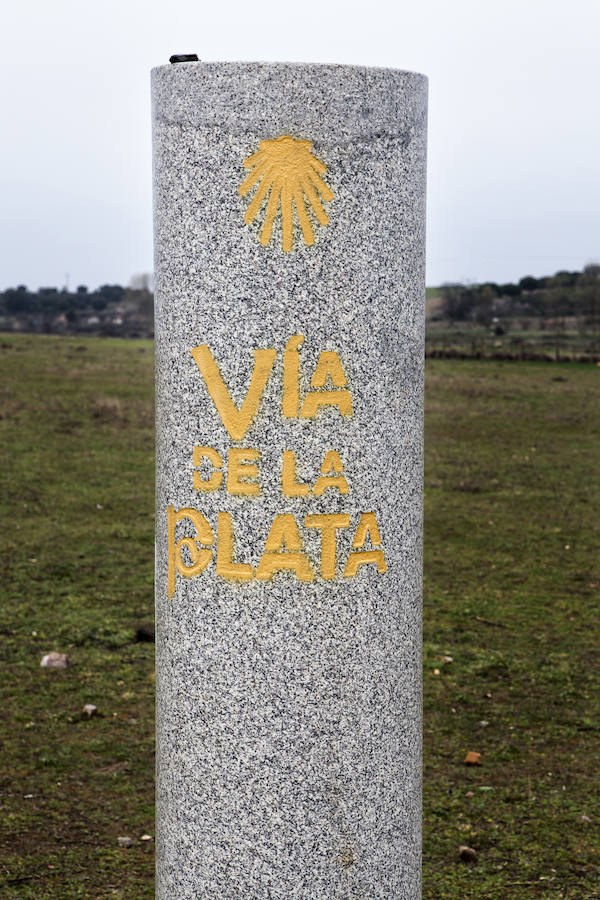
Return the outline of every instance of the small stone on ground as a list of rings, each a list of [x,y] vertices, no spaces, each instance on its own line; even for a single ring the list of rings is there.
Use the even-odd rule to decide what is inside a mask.
[[[133,846],[134,842],[132,838],[128,836],[120,836],[117,838],[118,846],[124,848],[129,848]]]
[[[459,846],[459,853],[460,859],[464,861],[469,863],[474,862],[477,858],[477,853],[474,849],[464,845]]]
[[[67,668],[70,664],[70,660],[66,654],[53,651],[43,656],[40,665],[45,668],[58,668],[62,669]]]

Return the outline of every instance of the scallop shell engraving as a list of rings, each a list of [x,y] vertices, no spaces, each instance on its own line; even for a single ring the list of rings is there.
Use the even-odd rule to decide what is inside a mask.
[[[307,205],[321,225],[327,225],[329,220],[321,201],[330,202],[333,198],[333,193],[322,178],[326,171],[326,166],[311,151],[311,142],[282,135],[274,140],[260,140],[258,150],[244,160],[244,167],[251,171],[237,191],[242,196],[246,196],[254,186],[258,186],[245,214],[245,224],[252,223],[267,200],[265,219],[259,235],[259,242],[266,247],[271,240],[275,218],[280,210],[282,229],[282,248],[286,253],[292,249],[294,238],[294,207],[305,245],[314,245],[314,233]]]

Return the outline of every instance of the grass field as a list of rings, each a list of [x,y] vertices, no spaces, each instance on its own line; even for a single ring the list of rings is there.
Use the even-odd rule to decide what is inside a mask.
[[[425,703],[424,899],[600,898],[600,632],[597,625],[600,602],[600,369],[591,365],[430,360],[427,371],[424,674]],[[0,609],[0,897],[23,900],[153,897],[153,841],[140,841],[141,834],[153,834],[153,644],[135,641],[137,626],[153,620],[153,380],[151,343],[0,335],[0,431],[2,443],[2,597]],[[52,649],[68,653],[74,665],[63,671],[40,670],[40,657]],[[477,849],[478,860],[470,866],[457,858],[461,843]],[[464,766],[466,751],[481,752],[482,766]],[[101,715],[89,719],[80,713],[85,703],[95,703]],[[136,839],[130,850],[116,846],[120,834]]]

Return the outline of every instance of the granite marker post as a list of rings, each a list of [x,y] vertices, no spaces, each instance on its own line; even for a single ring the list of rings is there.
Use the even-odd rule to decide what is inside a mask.
[[[157,398],[157,897],[161,900],[327,900],[420,897],[421,836],[421,598],[426,78],[409,72],[345,66],[185,62],[153,70]]]

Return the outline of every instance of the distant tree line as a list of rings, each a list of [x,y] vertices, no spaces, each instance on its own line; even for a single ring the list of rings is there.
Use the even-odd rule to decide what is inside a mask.
[[[581,271],[560,271],[551,276],[539,278],[525,276],[516,283],[499,284],[492,282],[474,285],[456,284],[446,284],[441,287],[441,317],[457,322],[468,321],[488,326],[496,319],[511,317],[552,319],[570,317],[578,317],[587,324],[597,326],[600,320],[600,264],[589,264]]]
[[[145,274],[134,276],[127,288],[117,284],[104,284],[92,291],[85,285],[80,285],[73,291],[51,287],[40,287],[36,292],[23,285],[0,291],[0,330],[54,333],[79,333],[150,337],[153,333],[153,294],[150,288],[151,276]]]
[[[0,292],[0,313],[11,316],[39,313],[50,315],[73,312],[90,308],[98,312],[104,310],[110,305],[118,305],[125,297],[126,289],[119,285],[104,284],[92,292],[84,285],[78,286],[74,292],[54,287],[41,287],[35,292],[22,285]]]

